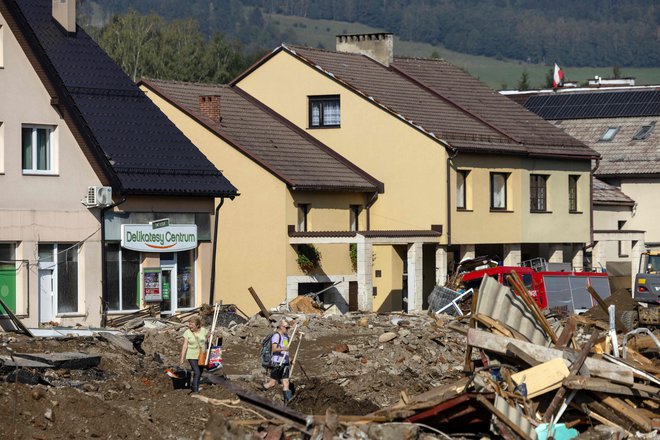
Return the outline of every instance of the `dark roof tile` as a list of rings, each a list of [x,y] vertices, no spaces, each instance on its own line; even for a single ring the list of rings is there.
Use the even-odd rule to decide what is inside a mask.
[[[62,99],[60,103],[70,103],[80,130],[88,134],[93,148],[100,150],[97,155],[108,160],[112,170],[119,181],[123,193],[143,193],[168,195],[191,194],[222,196],[237,195],[237,190],[140,90],[101,48],[78,26],[76,34],[66,34],[55,22],[51,14],[51,0],[0,0],[13,14],[27,41],[33,45],[39,61],[54,78],[50,78],[59,86],[57,91],[72,99]],[[173,178],[172,170],[181,175],[186,178]]]

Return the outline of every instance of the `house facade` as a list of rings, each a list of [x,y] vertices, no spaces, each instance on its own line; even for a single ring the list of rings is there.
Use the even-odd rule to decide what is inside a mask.
[[[453,262],[485,254],[498,255],[505,264],[515,265],[537,256],[581,268],[584,248],[591,240],[591,160],[599,156],[593,150],[503,97],[445,61],[393,57],[391,34],[338,36],[337,52],[290,46],[279,47],[232,82],[232,87],[241,90],[383,183],[382,191],[370,206],[369,220],[357,250],[364,260],[357,271],[361,296],[371,292],[373,310],[420,310],[426,296],[436,283],[444,283]],[[317,228],[315,235],[294,238],[312,243],[330,240],[326,231]]]
[[[595,176],[606,185],[613,187],[622,193],[616,200],[632,203],[625,215],[612,215],[612,204],[606,211],[598,210],[594,225],[594,244],[591,254],[594,266],[606,267],[609,272],[629,278],[628,288],[633,281],[638,270],[640,253],[645,249],[660,250],[660,228],[657,221],[660,215],[660,206],[656,201],[660,188],[660,135],[656,128],[660,112],[660,89],[656,86],[624,86],[604,87],[573,89],[560,89],[556,92],[543,91],[515,96],[516,100],[532,111],[551,122],[568,134],[584,142],[600,153],[602,159],[596,164]]]
[[[222,301],[236,305],[249,316],[259,310],[248,290],[251,286],[267,308],[302,294],[323,291],[319,298],[326,304],[336,304],[343,312],[367,308],[366,299],[357,297],[356,255],[354,246],[358,239],[358,232],[366,229],[368,202],[379,194],[380,182],[340,156],[332,150],[237,89],[231,87],[144,79],[140,85],[147,95],[213,163],[226,167],[225,175],[241,189],[241,196],[219,218],[221,234],[218,241],[217,292]],[[309,267],[299,264],[299,256],[309,244],[306,239],[314,231],[328,231],[325,241],[314,242],[314,248],[321,256],[319,264]]]
[[[236,196],[237,189],[185,138],[75,22],[75,1],[1,0],[0,5],[0,195],[0,299],[29,326],[78,324],[96,326],[115,316],[131,312],[156,303],[164,314],[189,309],[209,300],[211,285],[213,219],[217,212],[215,201]]]

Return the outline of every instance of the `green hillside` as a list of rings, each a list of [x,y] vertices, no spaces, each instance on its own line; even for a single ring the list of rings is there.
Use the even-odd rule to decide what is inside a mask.
[[[427,57],[438,56],[466,70],[471,74],[495,89],[516,88],[524,70],[528,71],[528,81],[531,87],[536,88],[544,86],[547,73],[551,67],[508,60],[500,60],[488,57],[463,54],[446,49],[442,46],[416,42],[402,41],[395,36],[395,54],[401,56]],[[334,49],[336,34],[384,32],[384,30],[370,27],[364,24],[311,19],[273,14],[265,14],[267,21],[290,40],[284,42],[309,46]],[[565,80],[583,82],[597,75],[606,78],[612,76],[612,68],[586,67],[572,68],[568,66],[562,66],[566,76]],[[620,68],[620,74],[624,77],[635,77],[638,85],[649,84],[660,84],[660,68]]]

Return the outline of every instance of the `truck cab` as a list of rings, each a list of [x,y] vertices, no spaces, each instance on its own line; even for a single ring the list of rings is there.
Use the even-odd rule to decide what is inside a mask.
[[[633,294],[633,298],[639,302],[656,305],[660,304],[660,252],[645,252],[641,255],[639,271],[636,276]]]

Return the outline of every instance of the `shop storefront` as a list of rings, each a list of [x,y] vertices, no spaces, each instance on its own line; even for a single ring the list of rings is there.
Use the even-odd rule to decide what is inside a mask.
[[[199,307],[202,301],[202,268],[210,264],[211,230],[211,216],[207,213],[161,213],[114,212],[106,214],[105,235],[108,315],[127,314],[154,304],[160,305],[162,315],[168,315]]]

